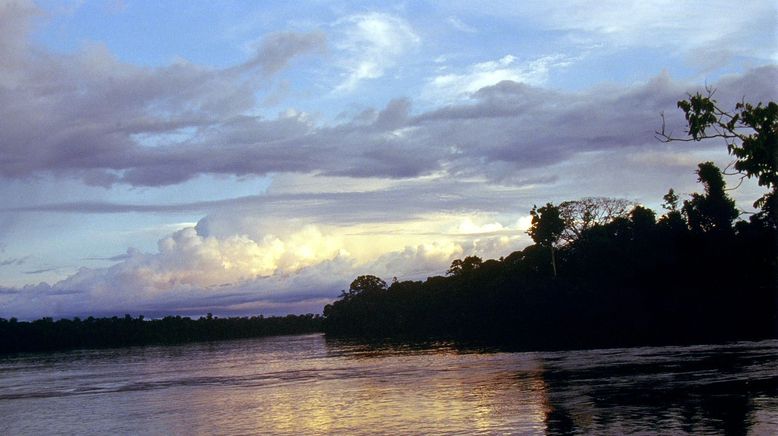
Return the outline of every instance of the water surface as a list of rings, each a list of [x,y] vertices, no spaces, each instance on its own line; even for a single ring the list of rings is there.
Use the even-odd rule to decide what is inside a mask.
[[[642,432],[712,434],[778,434],[778,341],[748,342],[724,345],[514,353],[462,349],[446,343],[422,347],[398,346],[367,346],[326,340],[322,335],[304,335],[209,343],[22,355],[0,358],[0,434],[112,433],[177,434],[249,433],[300,434],[347,433],[435,434],[574,433],[611,434]]]

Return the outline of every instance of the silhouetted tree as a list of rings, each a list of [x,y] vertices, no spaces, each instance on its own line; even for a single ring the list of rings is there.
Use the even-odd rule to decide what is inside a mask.
[[[463,339],[467,341],[506,344],[517,348],[603,347],[671,343],[698,343],[778,337],[778,245],[774,225],[755,214],[748,222],[738,221],[733,232],[732,223],[738,217],[733,201],[727,196],[721,171],[708,161],[699,165],[696,173],[704,187],[704,194],[694,194],[682,204],[672,189],[663,197],[666,213],[657,221],[655,212],[643,206],[630,207],[629,202],[591,197],[557,206],[550,203],[531,210],[532,223],[528,233],[536,243],[499,259],[483,261],[475,256],[453,261],[446,277],[430,277],[424,282],[394,282],[385,292],[360,292],[353,298],[346,293],[337,301],[325,307],[324,328],[327,334],[368,338]],[[739,136],[721,135],[734,144],[729,150],[745,163],[762,155],[753,150],[770,148],[770,135],[775,135],[771,112],[744,105],[738,115],[717,128],[734,129]],[[691,140],[698,140],[705,132],[705,125],[718,122],[719,117],[696,116],[716,109],[697,97],[687,109]],[[746,165],[737,167],[747,175],[761,176],[767,186],[774,187],[776,182],[765,171],[775,171]],[[759,127],[751,131],[738,128],[756,125],[753,119],[739,126],[739,117],[759,113],[774,130]],[[550,252],[553,277],[547,272]],[[761,138],[758,145],[751,142],[752,136]],[[366,288],[383,289],[380,284]]]
[[[725,141],[729,153],[735,157],[734,169],[749,178],[753,177],[757,179],[758,184],[771,190],[754,202],[754,207],[761,208],[764,219],[768,220],[773,228],[778,227],[778,104],[769,101],[765,106],[761,102],[755,105],[744,102],[737,103],[733,112],[726,111],[719,107],[713,96],[716,90],[708,89],[706,95],[698,93],[678,102],[678,107],[684,112],[687,123],[687,134],[691,137],[683,138],[673,137],[665,132],[664,125],[658,135],[663,141],[699,141],[712,138],[721,138]]]
[[[672,188],[663,196],[664,202],[661,206],[668,211],[657,221],[660,227],[675,233],[681,232],[687,228],[687,224],[683,217],[682,213],[678,208],[679,198]]]
[[[683,211],[687,218],[691,230],[706,232],[731,230],[733,221],[739,214],[732,199],[725,193],[725,182],[719,169],[710,161],[699,164],[697,172],[699,181],[704,185],[705,194],[692,194],[691,199],[684,202]]]
[[[584,231],[596,225],[603,225],[617,218],[627,218],[629,207],[631,203],[624,199],[601,197],[587,197],[579,200],[561,202],[559,206],[560,215],[564,222],[565,227],[560,239],[565,242],[569,243],[579,238]]]
[[[673,212],[678,210],[678,205],[679,197],[677,196],[672,188],[670,188],[667,194],[664,195],[663,198],[664,201],[662,205],[667,211]]]
[[[554,277],[558,276],[554,250],[555,245],[560,238],[565,229],[565,222],[561,216],[559,208],[548,202],[546,205],[540,208],[534,205],[530,213],[532,218],[530,227],[527,232],[537,244],[549,248],[551,256],[551,263]]]
[[[629,214],[633,227],[633,232],[636,234],[647,234],[656,224],[656,215],[652,210],[639,205],[636,205]]]
[[[446,274],[452,276],[458,276],[472,272],[481,267],[482,263],[482,259],[477,256],[466,256],[463,260],[455,259],[452,263]]]
[[[346,294],[347,296],[352,297],[365,293],[372,293],[386,290],[387,286],[385,281],[373,275],[363,275],[357,277],[350,285],[349,290]]]

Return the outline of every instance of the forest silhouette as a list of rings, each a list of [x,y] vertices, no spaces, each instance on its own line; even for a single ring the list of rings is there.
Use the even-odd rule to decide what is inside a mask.
[[[532,208],[529,234],[536,243],[494,261],[472,256],[454,260],[445,276],[428,277],[425,281],[385,281],[373,275],[361,275],[320,315],[290,315],[285,317],[217,318],[208,315],[197,320],[171,316],[156,320],[126,317],[53,320],[47,317],[33,322],[0,319],[0,353],[172,343],[323,331],[330,337],[349,337],[364,340],[414,340],[451,339],[527,349],[572,348],[701,343],[778,337],[778,104],[737,104],[733,112],[721,110],[710,92],[677,102],[688,122],[687,137],[675,138],[661,130],[656,135],[666,142],[722,139],[735,160],[731,168],[744,178],[753,178],[768,191],[753,204],[759,210],[747,216],[739,212],[730,196],[721,170],[711,162],[699,163],[696,173],[703,190],[682,201],[672,188],[664,195],[663,214],[622,199],[591,197]]]
[[[159,319],[147,320],[141,315],[134,318],[128,314],[123,317],[96,318],[92,317],[54,320],[48,317],[31,322],[19,321],[14,318],[8,320],[0,318],[0,354],[35,351],[49,351],[88,348],[107,348],[156,344],[167,345],[191,342],[237,339],[275,335],[285,335],[321,332],[321,315],[289,315],[282,317],[236,317],[224,318],[214,317],[210,313],[198,319],[178,316],[169,316]]]
[[[324,308],[324,331],[329,335],[372,339],[455,339],[533,349],[700,343],[778,337],[778,105],[738,103],[731,113],[720,108],[709,89],[707,95],[695,94],[677,103],[687,119],[687,137],[676,138],[666,133],[663,125],[657,136],[665,142],[722,139],[735,160],[730,168],[743,178],[753,178],[768,191],[753,204],[759,210],[743,220],[728,193],[722,171],[711,162],[699,163],[696,173],[704,191],[682,201],[672,188],[663,198],[665,212],[657,218],[657,212],[621,199],[592,197],[532,208],[532,224],[528,232],[535,244],[500,259],[483,261],[475,256],[455,260],[445,276],[430,277],[424,281],[394,281],[389,285],[374,275],[359,276],[338,300]]]
[[[778,326],[776,311],[776,230],[759,219],[706,229],[703,225],[691,226],[686,214],[673,209],[657,220],[651,210],[637,206],[628,213],[584,230],[578,238],[555,249],[555,276],[548,249],[540,242],[498,260],[482,260],[473,256],[454,262],[447,276],[430,277],[425,281],[395,281],[389,285],[375,276],[359,276],[339,300],[324,308],[324,328],[328,335],[383,339],[460,339],[530,348],[568,348],[704,342],[776,337]],[[722,224],[707,214],[699,218]]]

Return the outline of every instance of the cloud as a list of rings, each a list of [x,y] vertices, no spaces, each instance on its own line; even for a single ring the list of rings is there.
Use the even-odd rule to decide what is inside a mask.
[[[272,120],[246,115],[231,115],[204,123],[185,141],[151,147],[135,143],[132,135],[109,119],[89,121],[90,127],[53,126],[46,138],[36,142],[40,133],[18,112],[9,113],[8,118],[22,117],[8,129],[0,129],[0,146],[7,152],[0,162],[0,173],[12,179],[39,174],[78,177],[90,172],[114,177],[116,181],[136,186],[165,186],[206,174],[242,176],[291,173],[341,178],[340,183],[351,178],[384,178],[406,180],[421,177],[449,177],[485,179],[493,183],[521,186],[531,179],[560,177],[561,173],[537,173],[570,160],[583,153],[642,147],[654,151],[661,146],[653,137],[660,124],[659,114],[665,112],[669,130],[682,134],[683,120],[675,107],[676,101],[699,87],[672,80],[665,72],[648,81],[626,87],[602,87],[570,94],[508,80],[474,90],[469,99],[414,115],[410,99],[394,99],[381,111],[369,111],[337,125],[318,125],[304,112],[289,111]],[[778,67],[768,66],[721,78],[715,85],[721,105],[727,108],[744,97],[750,101],[775,99]],[[208,211],[225,205],[220,201],[158,205],[82,202],[21,206],[4,211],[77,211],[98,213]],[[273,197],[232,199],[249,207]],[[281,199],[314,203],[317,199],[302,194]],[[75,129],[83,139],[75,142],[68,139]],[[162,135],[178,131],[177,127],[152,133]],[[75,113],[57,108],[54,117]],[[514,62],[507,58],[503,63],[509,66]]]
[[[99,313],[155,313],[254,310],[271,308],[280,312],[288,312],[300,307],[315,307],[316,311],[339,294],[357,274],[375,274],[385,277],[397,276],[401,279],[423,279],[429,275],[442,274],[453,258],[475,253],[489,258],[516,246],[518,236],[504,233],[510,226],[488,221],[487,217],[467,215],[432,216],[423,223],[405,223],[394,228],[412,230],[411,234],[388,234],[369,225],[329,226],[304,225],[295,227],[279,226],[276,219],[243,223],[254,235],[236,232],[221,236],[207,234],[201,225],[180,230],[160,240],[156,253],[146,253],[131,249],[114,265],[104,268],[82,268],[72,276],[51,285],[44,283],[34,286],[0,289],[0,316],[68,316]],[[417,243],[419,233],[438,232],[445,237],[435,237],[435,242]]]
[[[652,141],[662,108],[671,107],[688,86],[662,75],[632,88],[602,88],[572,95],[508,81],[477,90],[468,104],[456,104],[413,116],[408,100],[395,100],[369,117],[331,127],[313,127],[297,114],[291,116],[292,125],[299,123],[310,126],[304,144],[319,171],[364,167],[374,173],[363,181],[351,176],[327,176],[314,171],[281,177],[265,194],[224,200],[176,204],[68,203],[33,205],[14,210],[103,213],[201,211],[209,214],[194,227],[188,227],[160,240],[156,252],[128,251],[107,268],[84,268],[60,282],[21,288],[5,288],[0,294],[1,316],[36,316],[137,311],[148,313],[273,310],[280,312],[317,307],[335,297],[356,275],[370,273],[386,278],[417,279],[443,273],[453,258],[476,254],[486,258],[503,256],[527,243],[525,215],[538,195],[529,188],[548,185],[555,196],[548,201],[570,199],[588,186],[602,196],[634,184],[647,185],[646,179],[668,180],[663,171],[688,172],[693,184],[693,169],[666,163],[684,158],[680,152]],[[721,79],[721,101],[738,101],[741,95],[770,95],[777,68],[767,67]],[[240,119],[223,132],[234,145],[257,126],[255,119]],[[433,169],[428,176],[394,180],[376,176],[382,168],[394,176],[407,161],[410,168]],[[333,158],[317,151],[334,138],[344,148]],[[233,157],[220,155],[204,161],[204,165],[225,165]],[[377,155],[378,150],[408,150],[398,158],[391,153]],[[661,161],[652,160],[646,150],[663,151]],[[273,142],[280,142],[290,132],[281,128]],[[671,118],[669,128],[681,128],[680,119]],[[608,179],[611,175],[622,180],[617,185]]]
[[[238,70],[251,70],[258,66],[263,76],[270,76],[286,68],[292,59],[311,52],[322,53],[326,47],[326,35],[321,32],[302,33],[290,32],[279,32],[263,36],[261,41],[254,57],[250,60],[238,66]]]
[[[19,266],[25,264],[29,258],[29,256],[25,256],[25,257],[16,258],[12,258],[0,260],[0,267],[5,266]]]
[[[271,34],[256,56],[243,64],[222,70],[195,65],[182,60],[160,68],[145,68],[123,63],[101,44],[89,44],[76,53],[64,55],[47,52],[29,43],[29,29],[37,14],[36,7],[17,6],[24,3],[5,3],[0,10],[0,21],[13,23],[0,28],[0,56],[4,65],[0,77],[0,145],[3,158],[0,162],[0,177],[21,178],[45,172],[82,178],[87,184],[107,186],[117,182],[155,186],[182,182],[198,171],[197,157],[189,154],[192,145],[183,146],[180,133],[186,131],[195,136],[201,131],[208,133],[255,107],[255,95],[269,75],[276,72],[296,56],[322,47],[322,34]],[[204,144],[201,154],[212,150],[213,144]]]
[[[428,100],[435,101],[451,102],[471,95],[481,89],[505,81],[524,83],[537,86],[546,82],[550,68],[562,68],[570,63],[562,55],[546,56],[520,64],[516,64],[517,58],[511,55],[507,55],[497,60],[478,63],[471,66],[464,73],[450,73],[433,77],[426,86],[424,97]]]
[[[545,12],[537,15],[557,29],[579,30],[592,33],[624,45],[695,47],[718,41],[726,42],[728,38],[745,32],[754,18],[764,14],[771,15],[774,23],[776,6],[768,1],[758,1],[752,2],[742,8],[732,8],[731,3],[720,1],[707,3],[703,6],[698,4],[677,2],[666,0],[649,4],[644,2],[633,2],[627,3],[613,0],[600,2],[584,7],[572,8],[568,5],[546,2],[539,8]],[[693,23],[689,17],[694,17]]]
[[[457,17],[453,16],[446,19],[447,23],[457,30],[462,32],[469,33],[477,33],[478,31],[477,29],[467,24]]]
[[[52,267],[50,268],[44,268],[33,270],[28,271],[24,271],[25,274],[34,275],[58,270],[60,268]]]
[[[530,167],[550,166],[571,159],[576,155],[596,151],[606,151],[641,146],[654,149],[660,146],[654,138],[654,132],[659,126],[658,115],[667,111],[668,129],[682,135],[684,124],[675,107],[675,102],[696,88],[672,80],[668,75],[662,74],[645,83],[627,88],[600,88],[576,94],[552,92],[513,82],[504,82],[479,90],[474,96],[473,104],[453,105],[419,115],[414,121],[426,128],[428,134],[444,126],[446,130],[439,137],[451,138],[449,145],[456,147],[457,153],[450,158],[450,171],[454,171],[462,161],[459,173],[466,174],[473,170],[499,179],[501,167],[506,164],[511,173]],[[763,67],[739,76],[728,77],[713,85],[721,89],[717,96],[724,107],[733,106],[737,95],[748,95],[747,100],[775,99],[776,91],[767,87],[767,83],[778,71],[775,67]],[[497,172],[484,170],[484,166],[491,169],[493,165]],[[471,163],[479,160],[483,163],[482,167]]]
[[[559,178],[543,174],[540,169],[535,177],[514,180],[510,189],[492,185],[487,180],[452,180],[441,176],[416,180],[389,181],[380,179],[355,179],[309,175],[286,176],[275,180],[266,194],[233,198],[215,201],[172,204],[149,204],[141,205],[93,202],[89,203],[80,202],[32,205],[10,211],[6,210],[6,214],[24,212],[37,214],[44,212],[79,214],[103,214],[148,213],[165,214],[196,213],[209,215],[196,225],[200,235],[224,237],[236,232],[249,234],[253,238],[261,239],[262,234],[256,230],[262,226],[256,222],[277,221],[286,224],[304,223],[325,224],[337,223],[341,225],[405,223],[426,216],[431,212],[453,214],[469,211],[488,211],[503,214],[531,208],[528,190],[542,186],[552,186]]]
[[[345,79],[336,87],[335,92],[348,92],[354,90],[360,82],[370,79],[376,79],[382,77],[386,70],[394,66],[406,52],[416,47],[420,42],[420,38],[406,21],[399,17],[383,13],[373,12],[373,13],[353,15],[340,20],[335,24],[335,28],[340,30],[341,38],[334,45],[342,54],[338,62],[345,73]]]
[[[421,88],[379,90],[383,103],[367,108],[360,103],[355,116],[344,115],[326,123],[316,107],[290,108],[276,115],[258,114],[294,87],[295,73],[278,77],[303,56],[326,54],[320,59],[333,63],[307,70],[316,92],[341,91],[323,98],[329,103],[380,79],[402,76],[410,58],[427,48],[410,20],[386,12],[350,15],[312,32],[275,32],[264,35],[244,61],[222,69],[181,60],[154,69],[127,63],[100,43],[89,43],[72,53],[54,53],[35,43],[30,32],[44,15],[33,3],[17,1],[0,4],[0,178],[9,181],[11,200],[0,208],[0,222],[80,220],[80,214],[138,214],[116,219],[130,222],[155,213],[153,220],[204,218],[160,239],[157,249],[129,249],[121,255],[86,259],[108,261],[103,268],[84,268],[60,281],[0,290],[0,315],[102,313],[136,310],[151,313],[223,311],[279,311],[318,310],[360,273],[416,279],[444,272],[452,258],[473,254],[497,258],[526,244],[527,212],[537,200],[558,202],[592,194],[658,200],[670,185],[683,193],[695,189],[694,164],[700,160],[728,160],[722,143],[667,145],[653,139],[664,111],[668,129],[682,135],[684,122],[674,103],[701,84],[677,80],[663,72],[643,82],[570,91],[548,88],[549,75],[579,58],[557,55],[483,57],[481,62],[455,68],[444,55],[413,70],[441,67]],[[609,52],[645,48],[675,53],[707,72],[732,59],[774,56],[774,43],[754,44],[753,29],[775,29],[774,7],[757,1],[725,15],[720,2],[701,12],[701,22],[688,25],[689,5],[668,2],[663,10],[635,3],[577,8],[568,3],[529,2],[516,9],[515,3],[477,5],[475,13],[445,12],[442,26],[469,33],[491,7],[504,16],[540,15],[540,20],[518,22],[553,34],[549,53],[558,53],[558,38],[575,42],[575,49]],[[723,108],[743,99],[752,101],[776,99],[777,66],[768,65],[720,77],[712,83]],[[273,182],[264,194],[209,190],[215,200],[191,201],[159,199],[198,198],[203,183],[224,177],[229,180],[267,175]],[[44,188],[67,179],[109,189],[76,193],[78,182],[51,191]],[[0,266],[18,271],[25,259],[15,250]],[[40,185],[24,190],[41,195],[16,195],[13,187],[34,179]],[[322,76],[334,70],[342,74],[335,80]],[[69,258],[42,265],[67,264]],[[169,230],[157,230],[151,242]],[[0,225],[11,237],[14,228]],[[40,241],[34,250],[49,249]]]
[[[474,4],[467,2],[449,2],[454,11],[462,15],[498,17],[532,25],[550,32],[585,51],[604,54],[625,50],[655,50],[686,58],[692,66],[707,70],[724,66],[728,56],[739,56],[775,63],[776,49],[775,30],[778,23],[778,8],[772,0],[756,0],[734,7],[731,2],[724,0],[709,1],[704,3],[666,0],[648,2],[636,1],[606,0],[594,3],[575,0],[550,2],[538,0],[521,2],[497,1]],[[704,57],[704,52],[714,55],[713,59]]]
[[[140,251],[135,248],[130,247],[125,253],[113,256],[107,257],[89,257],[83,260],[101,260],[115,262],[128,260],[135,256],[139,255]]]
[[[233,68],[215,69],[182,61],[158,68],[140,67],[121,62],[105,47],[94,43],[73,54],[49,53],[31,43],[27,29],[36,17],[36,8],[10,5],[0,8],[0,20],[13,24],[0,28],[3,69],[0,90],[0,178],[23,179],[43,175],[79,179],[89,185],[170,186],[204,175],[257,176],[272,174],[314,174],[331,177],[409,179],[443,174],[461,178],[485,177],[494,183],[521,184],[530,168],[554,166],[583,153],[639,146],[656,147],[653,137],[661,111],[667,112],[669,125],[679,131],[682,123],[674,103],[695,87],[661,74],[646,83],[573,92],[551,91],[540,86],[550,68],[564,64],[566,59],[552,56],[521,62],[510,55],[432,79],[427,89],[428,95],[437,95],[440,104],[425,112],[415,113],[409,98],[394,98],[382,109],[369,109],[356,118],[325,126],[303,111],[289,110],[272,119],[254,115],[257,91],[268,74],[275,73],[296,56],[321,50],[325,42],[321,32],[267,34],[255,57]],[[332,46],[347,75],[343,87],[384,74],[421,41],[406,21],[390,14],[371,13],[350,16],[333,25]],[[775,98],[776,66],[766,66],[719,80],[721,102]],[[159,210],[165,206],[93,204],[80,202],[30,207],[118,212]],[[188,206],[200,210],[217,206],[205,203]]]

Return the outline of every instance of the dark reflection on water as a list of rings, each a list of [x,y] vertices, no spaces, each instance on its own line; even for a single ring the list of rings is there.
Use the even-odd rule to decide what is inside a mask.
[[[0,434],[85,433],[325,434],[330,433],[453,434],[564,434],[679,433],[702,434],[778,434],[778,341],[705,346],[640,348],[557,352],[509,353],[459,346],[449,343],[368,345],[326,340],[319,334],[166,347],[148,347],[15,356],[0,359]]]
[[[778,354],[775,341],[716,346],[670,347],[587,351],[576,352],[572,355],[564,353],[545,354],[546,370],[543,375],[548,387],[550,409],[547,417],[548,429],[558,433],[615,431],[664,431],[700,434],[745,434],[749,432],[775,434],[778,428]]]

